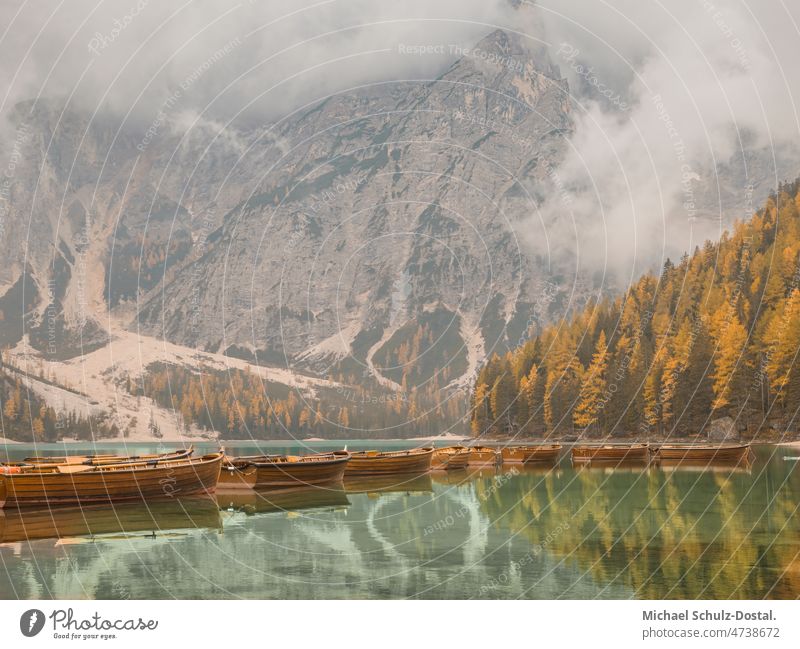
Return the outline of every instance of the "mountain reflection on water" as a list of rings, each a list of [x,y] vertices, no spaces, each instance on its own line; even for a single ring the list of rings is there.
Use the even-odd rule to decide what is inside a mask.
[[[800,520],[798,512],[800,481],[795,462],[783,460],[784,450],[762,446],[749,468],[692,466],[573,467],[565,460],[558,466],[515,466],[434,474],[413,478],[350,481],[329,489],[291,489],[278,492],[221,491],[215,498],[183,499],[141,505],[2,512],[0,516],[0,596],[7,598],[470,598],[790,598],[800,597]]]

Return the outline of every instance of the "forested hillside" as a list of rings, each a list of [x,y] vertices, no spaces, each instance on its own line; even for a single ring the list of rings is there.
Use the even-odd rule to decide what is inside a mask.
[[[579,314],[546,327],[522,347],[501,357],[493,356],[480,371],[474,387],[472,426],[474,434],[565,434],[655,436],[675,436],[705,432],[712,420],[729,415],[741,432],[758,433],[795,431],[800,403],[800,295],[800,211],[799,180],[782,186],[750,220],[738,223],[717,242],[709,242],[674,263],[666,261],[660,274],[645,274],[620,298],[593,301]]]
[[[105,417],[89,416],[71,411],[57,412],[52,406],[47,404],[28,388],[17,369],[7,366],[0,358],[0,438],[24,442],[54,442],[64,436],[81,440],[89,440],[119,436],[119,429]]]
[[[201,368],[195,370],[165,363],[152,363],[142,377],[129,377],[124,388],[130,393],[151,398],[160,406],[174,410],[183,429],[194,425],[201,429],[218,431],[222,439],[280,439],[320,436],[331,438],[391,437],[398,438],[437,434],[450,430],[466,433],[467,400],[458,398],[458,393],[444,392],[435,376],[423,387],[408,387],[404,372],[400,390],[372,389],[338,383],[339,387],[317,388],[312,396],[293,388],[266,380],[253,373],[234,369],[224,371]]]

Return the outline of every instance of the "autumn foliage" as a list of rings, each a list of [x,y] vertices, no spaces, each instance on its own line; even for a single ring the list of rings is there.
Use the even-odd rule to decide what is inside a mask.
[[[675,264],[667,260],[659,274],[646,273],[618,299],[597,298],[578,313],[545,327],[518,350],[490,358],[480,371],[473,390],[472,433],[547,435],[558,434],[669,436],[702,433],[716,417],[731,416],[741,430],[756,434],[771,430],[781,433],[796,430],[800,395],[800,202],[797,181],[782,186],[748,222],[738,222],[715,243],[709,242]]]

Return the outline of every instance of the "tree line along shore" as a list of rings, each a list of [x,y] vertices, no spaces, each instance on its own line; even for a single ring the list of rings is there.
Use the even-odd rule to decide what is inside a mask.
[[[642,439],[706,435],[718,421],[729,421],[737,434],[768,440],[795,436],[800,397],[800,181],[782,184],[750,220],[738,222],[716,242],[709,241],[674,263],[668,259],[659,273],[646,273],[617,299],[596,299],[574,315],[544,327],[518,350],[491,357],[479,372],[474,386],[471,425],[475,435],[504,436],[632,436]]]

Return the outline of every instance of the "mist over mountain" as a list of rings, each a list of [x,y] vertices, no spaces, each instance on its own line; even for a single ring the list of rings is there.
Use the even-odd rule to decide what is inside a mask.
[[[542,326],[582,307],[590,298],[623,290],[633,276],[718,235],[734,218],[747,216],[781,180],[797,174],[796,70],[776,65],[795,41],[780,3],[755,22],[745,4],[680,2],[667,9],[620,1],[600,10],[590,29],[580,21],[582,3],[476,2],[339,2],[312,4],[250,2],[234,9],[200,1],[189,7],[143,1],[52,9],[45,3],[10,5],[0,47],[5,94],[0,105],[4,157],[0,206],[0,342],[16,364],[27,358],[54,372],[132,332],[186,348],[182,362],[192,365],[190,350],[201,350],[334,383],[397,393],[425,390],[431,406],[468,387],[486,356],[517,347]],[[122,378],[109,371],[109,387]]]

